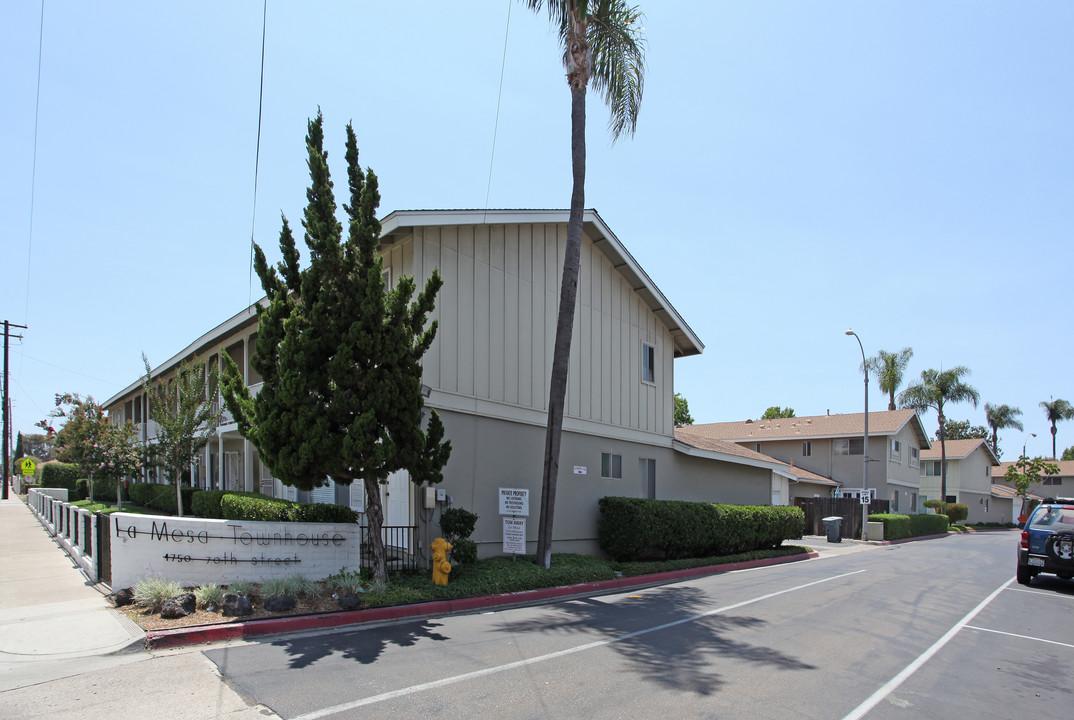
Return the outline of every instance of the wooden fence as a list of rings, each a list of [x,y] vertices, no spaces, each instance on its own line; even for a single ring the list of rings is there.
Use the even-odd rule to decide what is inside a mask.
[[[826,517],[838,516],[843,518],[840,533],[840,538],[860,538],[862,533],[862,507],[858,498],[795,498],[795,505],[801,508],[805,514],[804,535],[826,535],[826,526],[821,520]],[[868,507],[870,514],[887,513],[890,503],[886,500],[873,499]]]

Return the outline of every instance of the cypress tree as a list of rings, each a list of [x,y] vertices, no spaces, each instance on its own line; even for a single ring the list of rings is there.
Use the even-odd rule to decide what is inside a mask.
[[[310,182],[302,225],[309,256],[307,267],[299,269],[300,256],[289,223],[284,216],[279,241],[282,261],[271,268],[260,248],[255,245],[255,268],[267,297],[267,306],[258,306],[259,326],[252,364],[264,380],[258,396],[252,398],[235,363],[224,351],[224,396],[242,434],[255,445],[264,464],[282,483],[306,491],[322,485],[327,477],[344,486],[361,479],[366,495],[366,515],[374,576],[379,583],[386,582],[386,563],[381,532],[383,517],[379,488],[394,471],[407,470],[414,484],[439,483],[451,449],[436,411],[431,412],[426,432],[422,430],[421,358],[434,340],[437,322],[426,323],[443,280],[435,271],[416,297],[413,277],[400,277],[393,290],[385,288],[378,251],[381,227],[376,215],[380,199],[376,174],[361,170],[353,125],[346,125],[346,153],[349,202],[342,205],[347,218],[347,240],[343,240],[323,139],[321,111],[308,125],[307,145]]]

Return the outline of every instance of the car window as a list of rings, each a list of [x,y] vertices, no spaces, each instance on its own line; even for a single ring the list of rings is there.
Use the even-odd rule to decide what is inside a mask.
[[[1074,508],[1068,507],[1048,507],[1035,514],[1031,522],[1031,528],[1035,529],[1060,530],[1074,530]]]

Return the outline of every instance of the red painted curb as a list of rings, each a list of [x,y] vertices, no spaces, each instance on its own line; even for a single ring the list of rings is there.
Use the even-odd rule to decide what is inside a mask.
[[[470,597],[311,615],[295,616],[161,630],[146,631],[145,647],[151,650],[270,635],[427,616],[460,613],[486,608],[526,604],[573,596],[646,587],[699,576],[800,561],[818,557],[818,553],[812,552],[785,557],[725,564],[639,576],[503,594]]]

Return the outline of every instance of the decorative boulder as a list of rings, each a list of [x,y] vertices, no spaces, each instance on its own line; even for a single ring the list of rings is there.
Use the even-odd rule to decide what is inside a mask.
[[[165,601],[161,613],[161,617],[167,619],[175,619],[185,617],[194,613],[196,609],[196,600],[193,593],[185,593]]]
[[[296,605],[296,599],[292,596],[280,596],[274,597],[266,598],[263,604],[265,610],[272,612],[286,612],[295,609]]]
[[[109,596],[117,607],[122,607],[130,605],[133,603],[133,592],[131,588],[125,588],[116,591]]]
[[[337,598],[337,602],[340,607],[345,610],[356,610],[360,605],[360,599],[354,592],[349,592]]]
[[[242,595],[229,593],[224,595],[222,606],[222,615],[226,617],[239,617],[251,615],[253,611],[251,602],[246,595]]]

